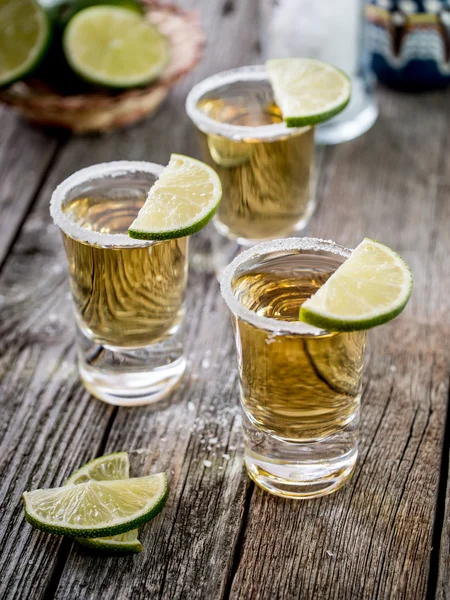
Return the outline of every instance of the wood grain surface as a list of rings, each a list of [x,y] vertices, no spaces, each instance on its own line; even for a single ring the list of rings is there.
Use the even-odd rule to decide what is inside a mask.
[[[320,500],[300,502],[280,500],[263,493],[249,481],[243,470],[234,343],[228,316],[215,277],[201,269],[191,269],[186,327],[187,376],[168,404],[159,408],[115,409],[91,398],[79,383],[76,370],[73,325],[62,244],[47,212],[53,187],[74,171],[90,164],[117,159],[139,159],[166,163],[171,151],[197,155],[196,135],[184,112],[184,97],[195,82],[220,70],[258,61],[258,1],[190,0],[179,4],[200,10],[207,38],[204,61],[191,77],[176,88],[155,118],[112,135],[74,138],[33,128],[0,108],[0,288],[0,381],[2,418],[0,424],[0,598],[17,599],[240,599],[450,599],[450,518],[448,470],[449,442],[447,416],[450,368],[449,336],[450,332],[450,193],[449,92],[410,96],[379,89],[380,119],[362,139],[318,152],[318,207],[307,233],[354,247],[366,234],[398,249],[414,270],[415,286],[409,307],[398,319],[370,333],[363,395],[360,463],[352,481],[336,494]],[[145,552],[130,558],[94,557],[70,542],[34,531],[24,520],[20,497],[23,490],[60,484],[78,466],[96,455],[123,449],[132,450],[134,474],[168,470],[171,496],[162,514],[139,532]],[[193,238],[193,265],[204,265],[198,253],[208,251],[207,233]]]

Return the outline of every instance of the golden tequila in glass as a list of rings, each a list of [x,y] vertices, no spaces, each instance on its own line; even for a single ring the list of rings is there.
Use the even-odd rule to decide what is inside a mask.
[[[261,240],[288,235],[303,228],[311,216],[314,205],[313,173],[314,155],[314,128],[287,128],[283,122],[279,107],[275,104],[272,90],[264,67],[244,67],[210,77],[194,87],[187,98],[186,107],[189,115],[199,129],[204,160],[216,169],[222,182],[223,194],[215,222],[219,232],[247,246]]]
[[[56,223],[61,229],[67,257],[79,339],[79,367],[82,380],[92,394],[110,403],[124,405],[144,404],[156,401],[167,394],[179,380],[185,368],[181,329],[184,312],[184,302],[187,274],[187,237],[161,242],[142,242],[128,237],[127,230],[143,204],[150,188],[163,168],[149,163],[123,162],[92,166],[75,174],[58,187],[52,199],[52,214]]]
[[[306,238],[265,243],[242,254],[225,270],[222,286],[224,296],[232,312],[238,353],[246,466],[251,478],[260,486],[277,495],[301,498],[320,496],[336,490],[349,478],[356,464],[362,372],[366,337],[366,332],[329,333],[298,322],[300,305],[321,286],[349,254],[348,250],[329,242]]]

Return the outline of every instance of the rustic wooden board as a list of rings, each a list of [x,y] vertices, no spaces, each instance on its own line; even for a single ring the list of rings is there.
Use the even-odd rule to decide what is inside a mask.
[[[370,334],[362,417],[361,461],[353,481],[336,495],[317,501],[295,503],[274,499],[254,487],[243,472],[235,356],[231,329],[216,281],[209,274],[190,273],[187,328],[188,376],[168,407],[116,410],[90,398],[77,381],[71,316],[61,243],[48,215],[48,200],[53,187],[73,171],[92,163],[124,158],[166,162],[171,152],[197,153],[196,141],[183,109],[185,95],[192,84],[214,71],[257,61],[257,2],[189,0],[182,5],[200,8],[208,40],[204,62],[189,80],[176,88],[156,118],[112,136],[73,138],[63,145],[61,139],[31,129],[0,112],[0,124],[18,144],[15,157],[25,156],[33,177],[22,189],[20,210],[4,217],[2,247],[7,250],[43,182],[34,211],[27,217],[0,276],[0,334],[4,345],[0,365],[2,420],[0,424],[0,536],[2,540],[0,598],[135,598],[188,599],[401,598],[449,597],[449,513],[441,517],[446,476],[446,464],[441,465],[450,365],[447,337],[449,330],[449,193],[448,96],[436,93],[414,97],[383,91],[380,97],[381,117],[375,128],[362,139],[320,152],[319,206],[309,233],[354,246],[366,233],[395,247],[412,264],[416,285],[408,310],[397,320]],[[77,465],[102,452],[132,448],[136,474],[167,468],[172,490],[163,514],[140,532],[145,553],[132,558],[96,558],[59,539],[34,532],[24,521],[20,500],[22,489],[60,484]],[[16,187],[24,171],[10,161],[9,146],[0,138],[0,169],[4,169],[3,191]],[[204,236],[194,237],[195,248],[205,247]]]
[[[55,137],[29,125],[19,118],[10,110],[0,105],[0,180],[1,184],[0,205],[0,265],[6,255],[41,184],[45,177],[54,156],[64,139],[64,135]]]

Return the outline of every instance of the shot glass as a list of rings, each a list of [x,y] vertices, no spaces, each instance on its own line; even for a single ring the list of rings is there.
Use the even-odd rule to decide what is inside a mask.
[[[339,489],[351,476],[357,462],[361,381],[365,350],[366,332],[329,333],[299,321],[299,310],[302,303],[321,286],[349,255],[350,251],[334,243],[312,238],[293,238],[264,243],[242,253],[224,270],[221,284],[222,294],[231,312],[237,350],[246,469],[257,485],[275,495],[293,498],[311,498],[326,495]]]
[[[288,128],[283,122],[280,110],[275,103],[272,89],[264,66],[248,66],[220,73],[204,80],[192,89],[186,100],[187,113],[198,129],[203,160],[215,168],[222,182],[223,195],[214,223],[219,234],[226,239],[234,240],[238,245],[249,246],[262,241],[294,234],[304,228],[312,215],[315,205],[313,170],[314,166],[314,127]]]
[[[110,404],[128,406],[153,403],[165,397],[178,383],[185,369],[186,361],[183,355],[183,323],[187,268],[188,238],[183,238],[159,242],[151,242],[132,239],[127,235],[127,229],[143,204],[151,187],[164,167],[152,163],[122,161],[96,165],[79,171],[60,184],[52,195],[50,212],[56,225],[60,228],[67,257],[77,330],[79,372],[84,385],[92,395]]]

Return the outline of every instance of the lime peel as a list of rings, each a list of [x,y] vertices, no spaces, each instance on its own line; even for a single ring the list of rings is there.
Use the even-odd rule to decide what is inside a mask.
[[[353,252],[349,259],[340,266],[317,292],[303,303],[300,309],[300,320],[314,326],[329,331],[350,331],[365,330],[388,322],[402,312],[408,301],[412,290],[413,280],[411,270],[402,258],[386,245],[366,237]]]

